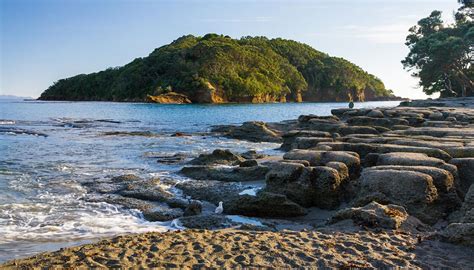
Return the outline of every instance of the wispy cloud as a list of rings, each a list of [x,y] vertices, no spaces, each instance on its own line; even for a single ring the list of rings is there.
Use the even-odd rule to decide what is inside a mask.
[[[393,24],[387,24],[375,26],[349,25],[340,28],[338,34],[336,31],[335,35],[340,35],[345,37],[360,38],[365,39],[371,42],[377,43],[390,44],[396,44],[403,43],[408,33],[408,29],[413,25],[410,23],[395,23]]]
[[[357,25],[355,24],[331,28],[333,29],[327,29],[318,32],[308,33],[307,36],[316,37],[333,38],[345,40],[350,39],[362,39],[371,43],[384,44],[404,44],[409,28],[413,26],[416,23],[404,22],[402,23],[384,24],[376,26]]]
[[[270,22],[272,18],[270,17],[260,16],[256,16],[258,17],[248,18],[206,18],[201,20],[202,22],[215,23],[261,23]]]

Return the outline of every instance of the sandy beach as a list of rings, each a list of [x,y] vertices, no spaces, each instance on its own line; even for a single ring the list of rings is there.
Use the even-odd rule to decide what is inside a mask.
[[[345,226],[345,229],[337,228],[328,228],[323,231],[289,231],[275,232],[235,230],[231,229],[214,231],[206,230],[190,230],[161,233],[150,233],[122,236],[79,247],[67,248],[54,252],[40,254],[31,258],[11,261],[1,266],[2,269],[74,268],[74,269],[128,267],[159,268],[206,268],[287,267],[294,268],[298,267],[375,268],[397,267],[412,268],[448,268],[467,269],[472,267],[474,262],[472,250],[457,246],[426,239],[418,235],[397,231],[381,231]]]

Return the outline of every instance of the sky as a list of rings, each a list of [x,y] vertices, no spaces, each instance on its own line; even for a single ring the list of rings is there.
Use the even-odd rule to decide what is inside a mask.
[[[246,36],[266,36],[270,38],[280,37],[305,43],[331,55],[345,58],[380,78],[398,96],[413,98],[426,98],[417,85],[417,80],[404,70],[400,62],[409,51],[404,44],[408,29],[420,19],[428,16],[432,10],[442,10],[446,21],[452,21],[453,13],[458,7],[457,0],[326,0],[302,1],[294,0],[266,1],[222,0],[218,1],[112,0],[0,0],[0,94],[36,97],[57,80],[83,73],[89,73],[126,64],[135,58],[146,56],[156,48],[169,43],[183,35],[192,34],[200,37],[207,33],[225,34],[235,38]]]

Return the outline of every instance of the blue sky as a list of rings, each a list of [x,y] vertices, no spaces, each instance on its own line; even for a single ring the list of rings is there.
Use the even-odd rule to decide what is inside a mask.
[[[393,89],[397,95],[413,98],[425,98],[420,88],[416,89],[417,81],[402,69],[400,62],[408,52],[404,44],[408,28],[435,9],[443,11],[445,19],[452,22],[452,13],[458,6],[456,0],[351,0],[291,1],[171,1],[129,0],[0,0],[1,36],[1,60],[0,94],[9,94],[36,97],[56,80],[82,73],[89,73],[112,67],[124,65],[135,58],[148,55],[155,48],[171,42],[184,34],[203,35],[210,32],[229,35],[236,38],[249,35],[254,36],[281,37],[306,43],[319,50],[348,59],[382,79],[388,88]]]

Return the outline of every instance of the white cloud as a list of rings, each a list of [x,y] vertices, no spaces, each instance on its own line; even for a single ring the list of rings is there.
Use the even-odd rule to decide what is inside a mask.
[[[404,43],[405,39],[408,34],[408,29],[413,25],[409,23],[396,23],[394,24],[388,24],[376,26],[347,25],[341,28],[341,35],[348,37],[360,38],[365,39],[371,42],[377,43],[392,44],[397,44]]]

